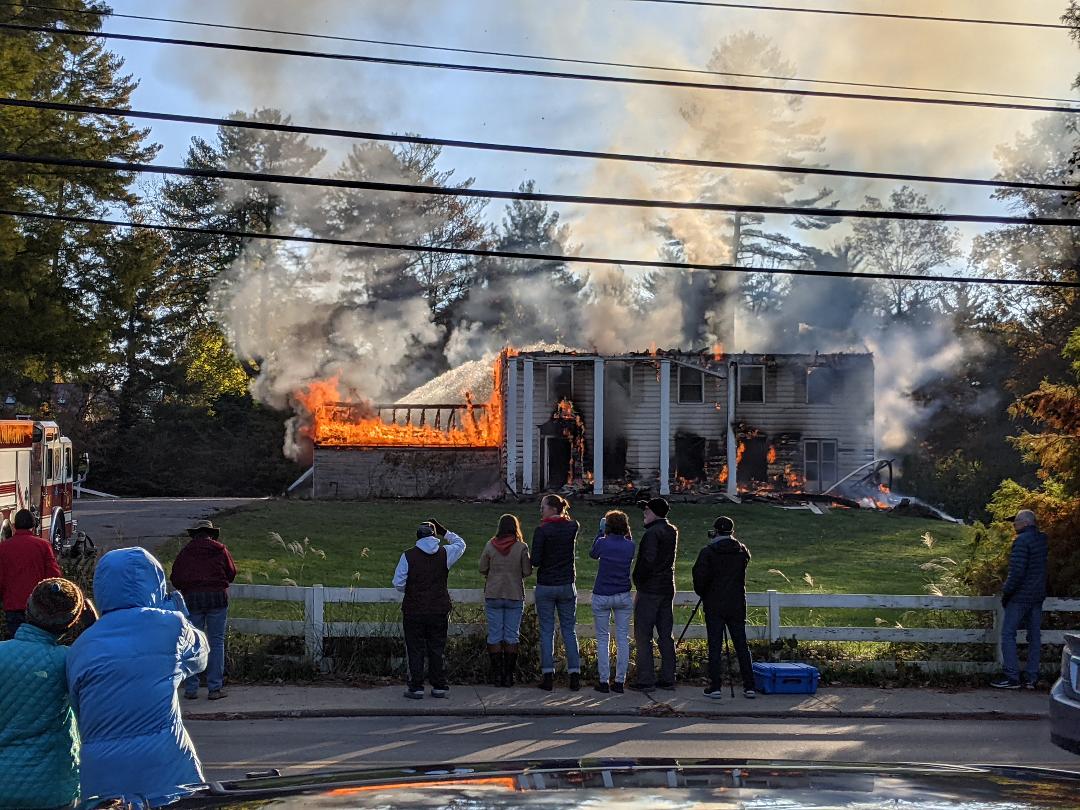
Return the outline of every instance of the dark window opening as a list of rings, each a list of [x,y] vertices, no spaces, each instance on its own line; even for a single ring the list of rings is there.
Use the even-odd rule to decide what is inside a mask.
[[[694,481],[700,480],[705,477],[706,456],[707,443],[705,438],[692,433],[676,432],[674,445],[675,453],[674,469],[676,477]]]
[[[812,366],[807,368],[806,387],[807,394],[806,399],[807,404],[830,404],[838,400],[837,392],[842,380],[842,375],[834,369],[820,366]]]
[[[678,403],[704,403],[704,377],[703,372],[697,369],[678,366]]]
[[[739,403],[765,403],[764,383],[765,373],[765,367],[761,365],[749,365],[747,366],[739,366],[738,372],[739,386]]]
[[[563,399],[573,399],[573,376],[572,365],[548,365],[547,370],[547,396],[549,401],[557,402]]]
[[[621,434],[612,438],[606,438],[604,448],[604,476],[607,481],[624,478],[626,474],[626,464],[628,443],[626,437]]]
[[[768,476],[768,446],[765,436],[753,436],[742,440],[743,448],[742,456],[738,463],[737,476],[736,480],[739,485],[751,486],[755,484],[766,483]]]

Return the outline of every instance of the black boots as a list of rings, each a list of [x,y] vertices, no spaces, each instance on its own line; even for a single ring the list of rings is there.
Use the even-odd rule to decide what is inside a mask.
[[[537,688],[550,692],[553,691],[554,685],[554,674],[550,672],[546,672],[542,674],[542,679]]]
[[[490,664],[489,681],[491,686],[504,686],[504,654],[499,647],[493,648],[489,646],[489,660]]]
[[[510,687],[514,686],[514,677],[516,670],[518,653],[516,645],[506,645],[504,648],[502,678],[500,685],[504,687]]]

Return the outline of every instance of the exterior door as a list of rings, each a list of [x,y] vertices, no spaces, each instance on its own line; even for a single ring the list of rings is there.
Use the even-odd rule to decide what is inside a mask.
[[[805,492],[823,492],[837,482],[837,440],[826,439],[812,439],[804,441],[804,460]]]

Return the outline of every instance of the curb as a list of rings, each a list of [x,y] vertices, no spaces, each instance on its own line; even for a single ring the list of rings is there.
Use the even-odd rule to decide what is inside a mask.
[[[361,709],[355,708],[302,709],[292,710],[260,710],[229,712],[194,712],[183,715],[184,721],[233,721],[383,717],[620,717],[671,719],[685,718],[720,721],[750,719],[796,720],[801,719],[833,719],[920,720],[1038,721],[1048,718],[1048,713],[1005,712],[990,710],[963,712],[898,712],[858,711],[848,712],[813,710],[793,712],[771,712],[738,711],[726,713],[685,710],[658,711],[655,707],[628,709],[585,708],[570,710],[552,707],[488,708],[477,707],[456,709],[450,706],[429,711],[394,707]]]

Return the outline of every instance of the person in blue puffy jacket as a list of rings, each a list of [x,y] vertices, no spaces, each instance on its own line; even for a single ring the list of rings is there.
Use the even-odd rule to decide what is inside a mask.
[[[14,639],[0,643],[0,747],[0,810],[71,807],[79,800],[79,739],[75,718],[69,702],[65,670],[68,648],[60,644],[61,638],[78,626],[93,623],[93,608],[76,584],[61,578],[48,578],[38,584],[29,596],[25,619],[16,632]]]
[[[1009,557],[1008,575],[1003,587],[1002,602],[1004,613],[1001,628],[1001,643],[1003,662],[1003,675],[990,683],[992,687],[1005,689],[1037,689],[1041,648],[1041,621],[1042,605],[1046,595],[1048,551],[1048,537],[1037,528],[1035,514],[1030,510],[1021,510],[1012,519],[1015,535]],[[1015,634],[1021,629],[1026,630],[1028,646],[1026,671],[1021,674]]]
[[[77,716],[82,743],[81,788],[84,803],[92,797],[117,798],[159,806],[185,797],[204,781],[199,760],[180,716],[177,689],[186,678],[207,668],[208,646],[206,636],[188,621],[186,608],[180,593],[167,594],[163,566],[141,547],[113,550],[102,557],[94,574],[94,597],[102,617],[75,641],[68,656],[67,675],[71,702]]]

